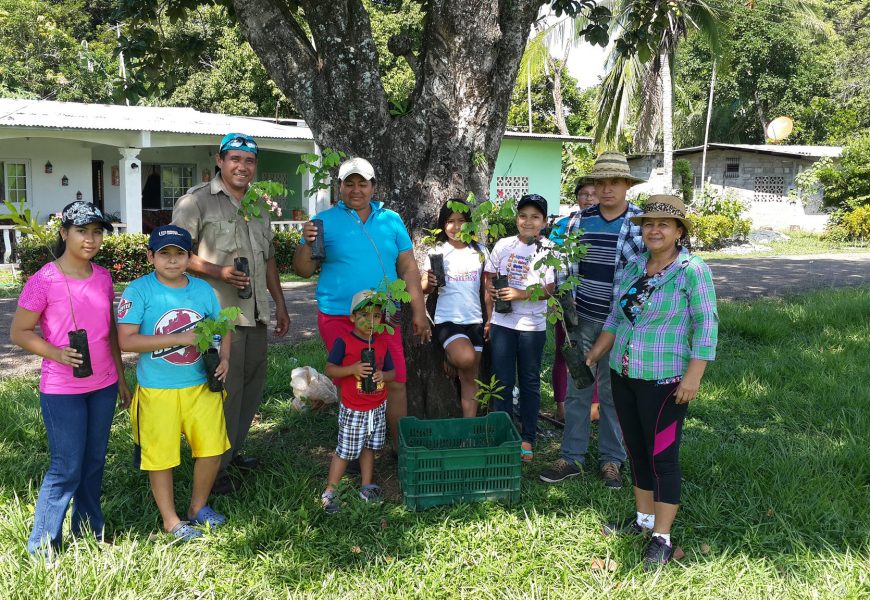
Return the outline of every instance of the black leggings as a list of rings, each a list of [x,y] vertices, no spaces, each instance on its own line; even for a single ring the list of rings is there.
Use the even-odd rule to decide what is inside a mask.
[[[655,501],[672,504],[680,504],[681,476],[679,461],[679,449],[683,425],[688,404],[676,404],[674,398],[679,383],[659,385],[652,381],[624,377],[612,369],[611,376],[613,398],[630,463],[633,482],[637,488],[653,492]]]

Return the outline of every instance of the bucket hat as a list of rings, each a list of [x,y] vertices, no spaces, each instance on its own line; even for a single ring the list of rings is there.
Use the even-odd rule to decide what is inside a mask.
[[[610,178],[621,178],[627,180],[633,185],[647,181],[632,175],[626,158],[624,154],[617,152],[604,152],[599,156],[590,172],[585,178],[592,180]]]
[[[679,197],[672,195],[652,195],[644,206],[644,213],[629,218],[631,222],[640,225],[645,218],[671,218],[675,219],[681,223],[688,233],[690,230],[690,224],[686,216],[686,208],[684,203]]]

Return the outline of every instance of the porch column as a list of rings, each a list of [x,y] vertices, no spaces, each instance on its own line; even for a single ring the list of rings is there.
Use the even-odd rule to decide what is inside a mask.
[[[118,148],[122,158],[119,162],[120,186],[121,197],[120,202],[120,215],[123,222],[127,224],[127,233],[142,233],[141,166],[138,158],[141,148]]]

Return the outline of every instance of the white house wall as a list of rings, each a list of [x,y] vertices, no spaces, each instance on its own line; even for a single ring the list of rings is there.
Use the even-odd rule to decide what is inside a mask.
[[[39,213],[41,220],[46,220],[50,213],[58,212],[67,204],[76,200],[76,192],[81,191],[83,200],[92,201],[91,165],[92,157],[90,144],[77,141],[39,138],[13,138],[5,140],[0,149],[0,161],[22,159],[28,163],[28,205],[31,210]],[[45,162],[52,162],[52,174],[45,174]],[[68,177],[68,186],[64,187],[61,183],[63,176]]]

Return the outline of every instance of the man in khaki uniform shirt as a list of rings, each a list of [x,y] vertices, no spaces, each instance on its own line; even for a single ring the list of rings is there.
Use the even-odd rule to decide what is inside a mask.
[[[178,200],[173,211],[173,223],[189,231],[194,241],[194,252],[189,263],[188,271],[206,280],[214,289],[222,307],[237,306],[242,310],[232,341],[229,370],[226,382],[227,399],[224,404],[227,432],[232,447],[223,455],[220,474],[211,493],[219,494],[233,492],[237,484],[225,472],[230,463],[243,470],[255,469],[259,461],[241,454],[241,449],[262,399],[266,373],[267,328],[270,318],[269,293],[276,304],[276,335],[285,336],[290,322],[280,282],[272,242],[273,235],[268,212],[247,221],[239,214],[240,201],[253,180],[256,170],[258,149],[255,140],[243,134],[230,133],[223,138],[216,161],[220,171],[209,183],[196,186]],[[234,268],[235,257],[248,257],[250,277]],[[253,293],[249,299],[240,299],[237,292],[250,283]]]

